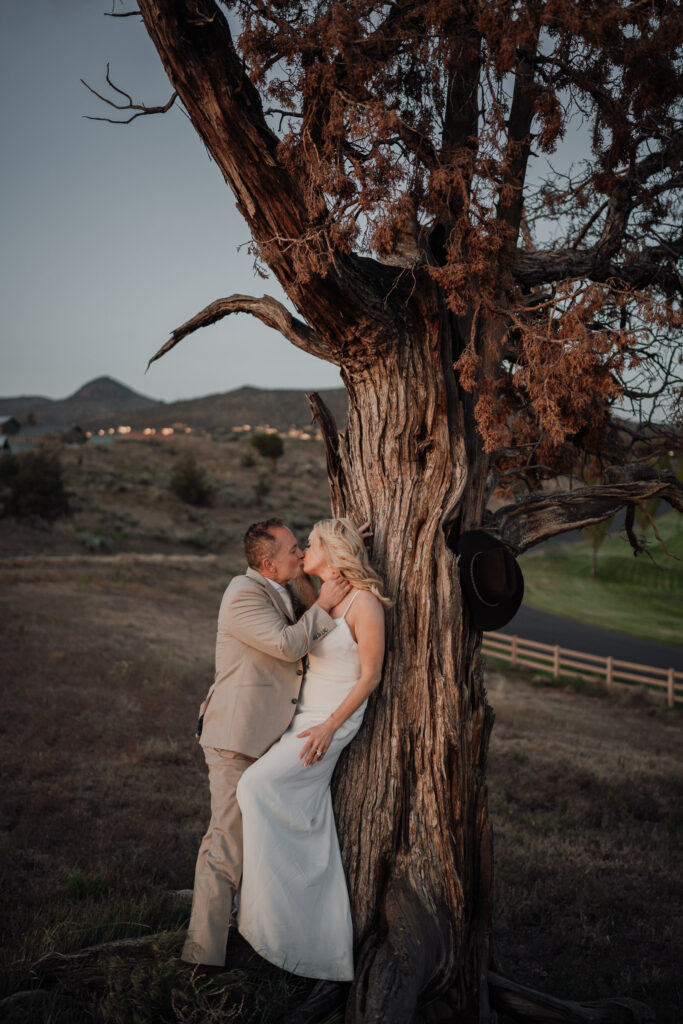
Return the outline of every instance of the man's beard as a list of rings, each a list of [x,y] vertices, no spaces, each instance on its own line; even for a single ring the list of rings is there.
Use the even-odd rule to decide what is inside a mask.
[[[297,601],[302,608],[301,614],[310,607],[317,600],[317,589],[313,581],[313,577],[307,575],[301,567],[298,573],[289,583],[288,589],[290,590],[295,603],[295,615],[299,618],[298,610],[296,606]]]

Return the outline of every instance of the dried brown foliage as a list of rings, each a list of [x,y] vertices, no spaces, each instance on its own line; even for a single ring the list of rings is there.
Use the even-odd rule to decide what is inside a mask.
[[[640,421],[652,420],[657,398],[659,416],[680,427],[682,411],[679,342],[681,315],[681,116],[683,20],[677,3],[556,0],[449,2],[444,0],[320,2],[232,0],[224,5],[242,25],[236,44],[279,139],[277,154],[303,195],[309,228],[297,238],[258,239],[258,249],[267,263],[284,247],[300,281],[328,272],[340,255],[361,252],[423,272],[438,284],[466,342],[454,361],[462,389],[474,393],[477,423],[487,452],[507,451],[498,466],[544,464],[556,471],[576,462],[576,451],[617,453],[607,427],[616,408]],[[564,142],[580,123],[584,159],[571,166]]]

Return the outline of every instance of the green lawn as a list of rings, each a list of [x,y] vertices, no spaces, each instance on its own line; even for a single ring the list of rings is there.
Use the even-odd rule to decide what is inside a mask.
[[[608,537],[599,551],[596,578],[590,577],[592,552],[589,542],[559,546],[546,552],[542,547],[523,556],[521,562],[525,583],[525,603],[531,607],[561,615],[593,625],[660,641],[683,645],[683,521],[679,513],[671,511],[657,520],[657,529],[667,548],[678,560],[668,557],[650,529],[648,533],[649,550],[656,561],[656,566],[646,553],[635,556],[623,533]]]

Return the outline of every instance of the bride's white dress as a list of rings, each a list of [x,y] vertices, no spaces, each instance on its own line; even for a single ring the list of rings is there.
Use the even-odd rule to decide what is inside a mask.
[[[348,894],[339,849],[329,785],[338,756],[360,728],[365,708],[364,702],[335,733],[326,755],[306,768],[298,756],[306,740],[296,734],[324,721],[345,697],[360,677],[360,657],[345,617],[350,601],[335,628],[310,649],[308,666],[295,716],[284,736],[242,775],[236,792],[243,818],[244,867],[239,902],[238,929],[257,953],[278,966],[303,977],[344,981],[353,979],[352,930]]]

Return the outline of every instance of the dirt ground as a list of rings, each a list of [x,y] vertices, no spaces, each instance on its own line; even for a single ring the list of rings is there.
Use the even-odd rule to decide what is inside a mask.
[[[193,737],[197,708],[211,680],[215,622],[220,597],[238,556],[234,553],[148,556],[141,553],[4,558],[0,563],[0,624],[3,644],[0,731],[3,780],[0,816],[3,903],[1,952],[3,993],[27,986],[30,964],[49,950],[67,952],[98,941],[160,928],[155,901],[165,890],[191,887],[196,849],[207,820],[208,796],[203,760]],[[497,717],[490,749],[489,784],[496,867],[495,943],[507,974],[563,998],[586,999],[624,994],[655,1006],[659,1024],[680,1020],[683,900],[680,870],[683,816],[681,806],[683,716],[637,693],[621,698],[595,698],[490,671],[486,687]]]

